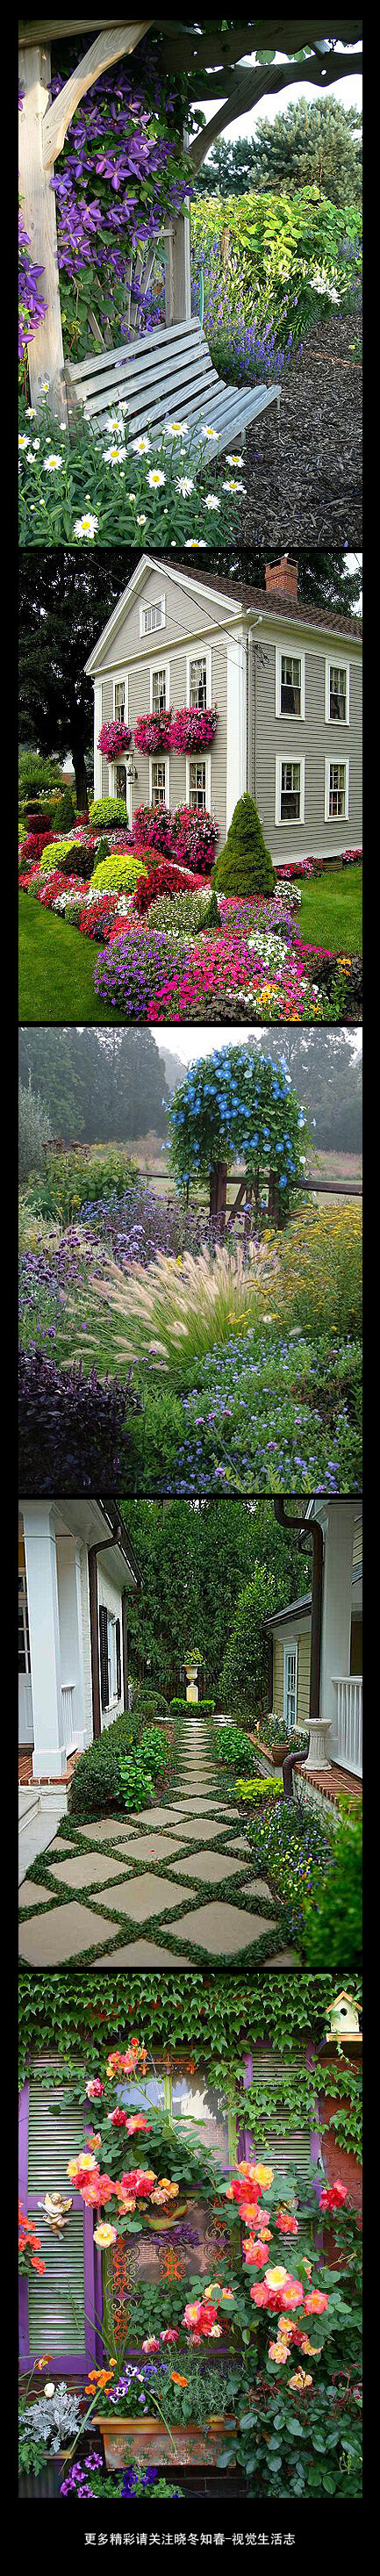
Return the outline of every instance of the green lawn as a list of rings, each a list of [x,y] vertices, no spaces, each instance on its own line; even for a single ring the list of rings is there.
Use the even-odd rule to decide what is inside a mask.
[[[301,905],[298,917],[300,930],[304,937],[339,954],[362,954],[362,865],[350,868],[325,874],[319,879],[311,879],[302,884]]]
[[[25,892],[21,892],[19,898],[19,1017],[21,1024],[59,1022],[65,1025],[102,1022],[109,1025],[109,1011],[99,1001],[94,990],[93,972],[100,945],[84,937],[60,917],[46,910]]]

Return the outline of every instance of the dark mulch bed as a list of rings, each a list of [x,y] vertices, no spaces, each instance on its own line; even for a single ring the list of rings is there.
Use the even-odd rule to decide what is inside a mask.
[[[344,318],[333,316],[312,327],[302,353],[291,361],[282,381],[279,420],[275,407],[247,435],[245,451],[245,477],[247,488],[242,535],[244,542],[333,546],[357,548],[362,544],[362,393],[361,366],[353,362],[350,351],[358,336],[358,325],[353,316]]]

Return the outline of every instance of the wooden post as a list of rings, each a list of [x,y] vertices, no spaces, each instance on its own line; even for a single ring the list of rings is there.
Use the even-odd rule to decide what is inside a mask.
[[[268,1224],[275,1229],[279,1226],[280,1210],[280,1202],[279,1187],[277,1176],[274,1171],[270,1170],[269,1175],[268,1198]]]
[[[243,1236],[243,1241],[244,1245],[249,1243],[251,1233],[252,1215],[252,1196],[253,1184],[248,1182],[246,1187],[245,1202]]]
[[[174,224],[169,224],[166,236],[165,279],[165,319],[167,325],[184,320],[191,320],[191,272],[190,249],[190,201],[186,198]],[[185,146],[187,138],[184,132],[183,142]]]
[[[47,302],[47,313],[28,344],[28,354],[31,403],[37,406],[47,385],[50,410],[61,425],[69,426],[65,382],[58,265],[55,193],[51,186],[50,173],[44,166],[43,123],[49,100],[50,78],[50,49],[48,45],[22,47],[20,54],[20,79],[24,94],[20,125],[20,183],[23,220],[30,239],[32,260],[42,268],[41,291]]]
[[[210,1177],[210,1220],[220,1240],[224,1239],[226,1226],[227,1188],[227,1162],[220,1162],[211,1168]]]

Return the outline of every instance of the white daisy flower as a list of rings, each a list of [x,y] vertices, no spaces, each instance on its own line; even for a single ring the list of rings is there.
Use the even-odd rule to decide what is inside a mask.
[[[194,480],[190,477],[185,476],[181,478],[177,478],[176,488],[183,497],[188,497],[194,489]]]
[[[124,446],[112,446],[103,452],[103,461],[119,464],[122,458],[125,454]]]
[[[61,470],[63,460],[59,455],[52,453],[44,458],[44,470],[52,473]]]
[[[199,549],[201,547],[205,547],[206,540],[198,540],[193,537],[185,541],[185,545],[186,549],[195,547]]]
[[[74,536],[80,537],[85,536],[93,539],[98,529],[98,518],[93,514],[83,516],[74,522]]]
[[[218,511],[221,505],[220,500],[215,496],[209,495],[205,497],[205,505],[208,510],[212,512]]]
[[[131,442],[133,452],[139,454],[143,454],[149,451],[151,442],[149,436],[143,435]]]
[[[29,419],[33,419],[37,416],[35,407],[31,406],[27,406],[25,416]]]
[[[152,469],[148,472],[147,481],[150,488],[155,488],[164,486],[166,481],[165,473],[160,469]]]
[[[170,423],[165,424],[165,434],[174,438],[187,436],[187,421],[183,422],[174,421]]]
[[[38,438],[32,442],[32,452],[37,453],[40,448],[40,439]]]
[[[232,466],[238,466],[242,471],[243,465],[243,457],[238,454],[233,453],[226,455],[226,462]]]
[[[230,479],[223,483],[223,490],[234,493],[245,493],[246,489],[245,485],[232,479]]]
[[[210,440],[217,439],[218,433],[212,426],[207,424],[205,425],[201,425],[201,435],[202,435]]]
[[[136,523],[140,528],[146,524],[146,514],[138,514]]]
[[[19,435],[18,442],[18,446],[20,451],[28,449],[29,445],[29,441],[26,435]]]
[[[49,380],[45,379],[42,384],[42,388],[43,392],[49,392],[50,388]]]

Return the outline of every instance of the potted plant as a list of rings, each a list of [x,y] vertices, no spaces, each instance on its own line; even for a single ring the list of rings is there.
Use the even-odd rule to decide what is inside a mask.
[[[189,2358],[188,2353],[178,2355],[185,2368],[172,2369],[169,2360],[164,2362],[156,2337],[149,2341],[157,2345],[158,2357],[139,2365],[127,2363],[107,2399],[107,2414],[99,2413],[93,2418],[103,2439],[106,2464],[113,2472],[128,2463],[129,2458],[152,2468],[178,2461],[184,2466],[201,2464],[215,2467],[221,2436],[225,2431],[232,2439],[234,2419],[230,2406],[240,2385],[240,2374],[226,2377],[223,2366],[209,2366]]]
[[[82,2428],[83,2415],[82,2400],[68,2389],[66,2381],[45,2381],[43,2396],[21,2406],[19,2417],[19,2493],[21,2498],[45,2498],[59,2495],[63,2469],[69,2455],[72,2440],[77,2441]]]

